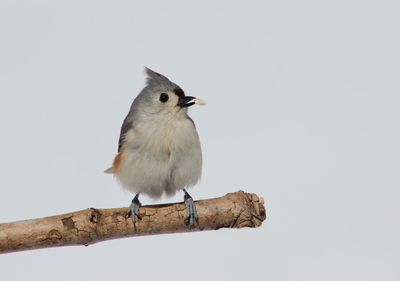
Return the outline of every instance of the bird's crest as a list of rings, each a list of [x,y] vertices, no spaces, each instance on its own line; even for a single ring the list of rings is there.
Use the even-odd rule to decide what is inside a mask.
[[[166,77],[161,74],[154,71],[149,68],[145,67],[145,71],[147,76],[146,83],[149,86],[154,85],[158,85],[163,83],[167,83],[168,84],[172,82]]]

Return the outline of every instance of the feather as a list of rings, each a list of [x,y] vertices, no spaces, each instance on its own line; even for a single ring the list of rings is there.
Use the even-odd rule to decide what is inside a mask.
[[[113,174],[113,168],[111,167],[107,169],[104,171],[104,173]]]

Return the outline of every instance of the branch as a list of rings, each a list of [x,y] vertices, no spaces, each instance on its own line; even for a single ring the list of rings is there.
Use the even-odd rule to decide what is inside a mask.
[[[102,209],[96,209],[92,208],[60,215],[42,218],[0,224],[0,253],[4,253],[43,248],[76,245],[88,245],[107,240],[127,237],[208,230],[216,230],[222,228],[259,227],[266,217],[263,199],[254,194],[240,192],[230,193],[222,197],[204,200],[194,201],[198,214],[198,225],[190,230],[183,221],[186,214],[185,204],[181,203],[141,206],[140,211],[142,219],[134,224],[130,218],[125,219],[126,208]]]

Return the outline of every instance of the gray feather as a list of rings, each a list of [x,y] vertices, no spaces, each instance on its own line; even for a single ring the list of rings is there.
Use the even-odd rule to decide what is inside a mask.
[[[113,174],[113,168],[111,167],[107,169],[104,171],[104,173]]]
[[[133,128],[133,120],[131,119],[129,113],[124,120],[124,121],[121,127],[120,135],[118,145],[118,151],[119,153],[121,149],[124,142],[125,135],[129,130]]]
[[[179,88],[179,86],[169,80],[168,78],[161,74],[154,71],[149,68],[145,67],[145,71],[147,76],[146,81],[146,87],[141,91],[144,92],[149,92],[156,91],[159,89],[170,89]]]
[[[146,75],[147,73],[146,84],[149,85],[158,84],[169,83],[167,82],[171,83],[171,81],[167,78],[161,74],[154,71],[149,68],[145,67]]]

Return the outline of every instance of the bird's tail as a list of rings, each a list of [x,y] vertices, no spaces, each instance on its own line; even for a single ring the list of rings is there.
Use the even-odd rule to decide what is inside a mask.
[[[104,171],[104,173],[113,174],[113,168],[111,167],[107,169]]]

